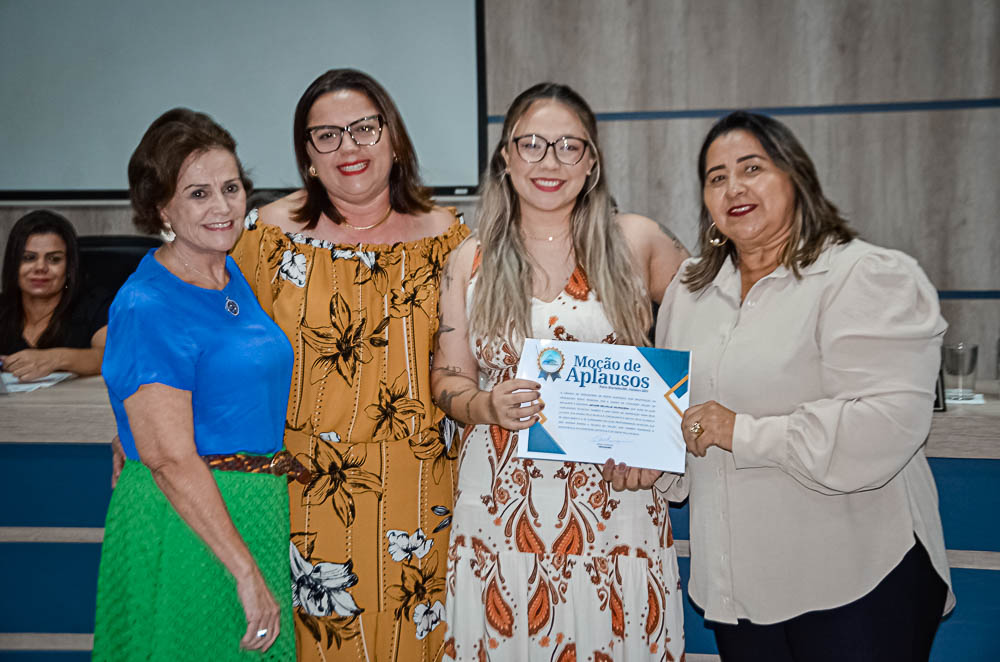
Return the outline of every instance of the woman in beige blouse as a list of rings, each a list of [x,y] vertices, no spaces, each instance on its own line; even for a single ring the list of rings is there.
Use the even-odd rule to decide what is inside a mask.
[[[954,604],[933,479],[922,448],[929,429],[943,323],[935,291],[913,258],[862,242],[823,194],[811,160],[787,127],[772,118],[741,112],[723,118],[708,132],[697,165],[702,186],[701,257],[688,260],[664,295],[656,336],[658,346],[691,349],[693,354],[691,403],[681,424],[689,452],[686,477],[672,487],[673,497],[690,493],[692,567],[689,594],[712,624],[723,661],[927,660],[939,618]],[[650,476],[608,465],[604,473],[618,487],[649,481]]]

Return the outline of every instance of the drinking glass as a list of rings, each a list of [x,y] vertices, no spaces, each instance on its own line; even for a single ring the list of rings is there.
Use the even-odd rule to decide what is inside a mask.
[[[948,400],[970,400],[974,397],[978,349],[978,345],[961,342],[956,344],[950,344],[942,346],[942,365],[944,376],[945,395]]]

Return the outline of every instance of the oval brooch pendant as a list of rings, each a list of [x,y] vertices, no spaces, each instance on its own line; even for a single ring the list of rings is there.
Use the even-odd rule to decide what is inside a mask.
[[[238,304],[227,296],[225,304],[225,310],[235,317],[239,314],[239,308]]]

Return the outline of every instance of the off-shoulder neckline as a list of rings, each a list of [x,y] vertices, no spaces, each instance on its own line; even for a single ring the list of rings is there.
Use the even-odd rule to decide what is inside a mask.
[[[466,227],[461,212],[453,212],[454,220],[444,232],[405,242],[398,242],[390,244],[378,243],[338,243],[311,237],[302,233],[290,233],[275,225],[260,222],[255,215],[252,225],[248,223],[246,228],[251,230],[256,228],[285,237],[293,243],[305,245],[332,251],[372,252],[383,253],[391,252],[400,250],[407,251],[423,248],[430,244],[449,240],[461,232],[461,228]],[[255,209],[248,213],[248,220],[258,210]]]

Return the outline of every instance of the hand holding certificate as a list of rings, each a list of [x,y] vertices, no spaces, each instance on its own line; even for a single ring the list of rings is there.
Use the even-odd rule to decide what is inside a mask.
[[[680,423],[688,403],[690,364],[690,352],[618,345],[527,339],[522,349],[517,377],[541,382],[540,398],[545,404],[540,420],[519,436],[518,455],[523,458],[600,463],[611,457],[630,466],[684,473],[685,449]]]

